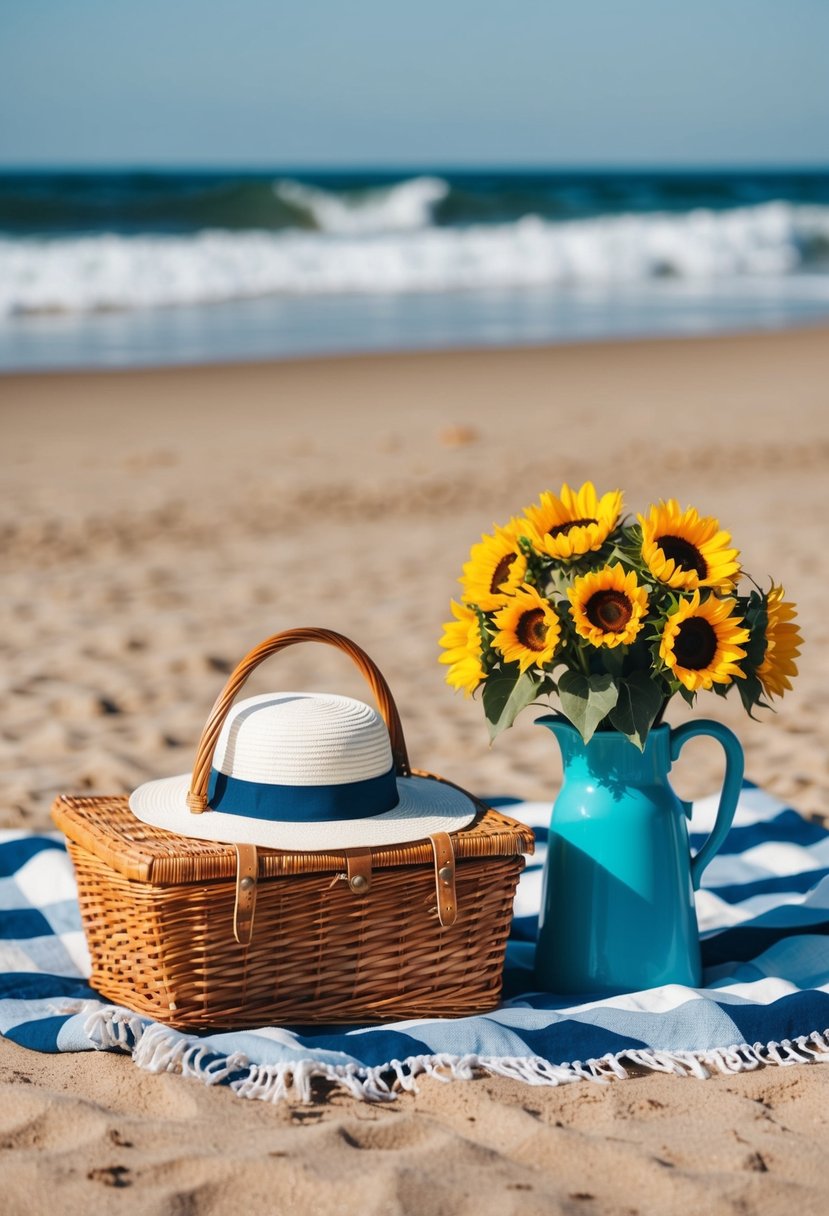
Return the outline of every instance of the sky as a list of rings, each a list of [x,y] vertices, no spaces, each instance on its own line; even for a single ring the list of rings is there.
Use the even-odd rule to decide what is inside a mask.
[[[0,166],[192,165],[201,166],[723,165],[829,165],[829,0],[494,0],[290,0],[39,0],[0,0]]]

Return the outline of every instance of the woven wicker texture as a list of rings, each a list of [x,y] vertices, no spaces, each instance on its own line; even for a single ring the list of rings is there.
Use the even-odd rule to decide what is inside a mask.
[[[126,797],[63,797],[56,799],[52,817],[66,835],[77,876],[81,914],[92,959],[92,983],[106,998],[162,1022],[188,1029],[244,1028],[273,1023],[363,1023],[417,1017],[474,1015],[497,1006],[516,884],[534,839],[529,828],[481,804],[474,823],[444,839],[455,860],[451,923],[442,925],[437,906],[436,855],[429,840],[334,853],[255,850],[251,864],[258,886],[252,937],[242,945],[233,935],[238,858],[233,846],[181,836],[142,823],[131,813]],[[203,812],[213,752],[227,713],[249,674],[265,658],[296,642],[317,641],[341,649],[365,675],[387,726],[397,775],[412,774],[399,715],[386,681],[371,659],[349,639],[325,629],[300,629],[273,636],[249,653],[235,669],[210,713],[197,748],[188,803],[195,813]],[[366,890],[359,893],[348,884],[348,870],[358,862],[371,877]],[[414,770],[415,775],[441,782],[439,777]]]
[[[425,1016],[466,1016],[497,1006],[515,888],[524,863],[521,853],[533,850],[531,830],[488,808],[471,828],[451,835],[456,859],[457,921],[444,929],[437,918],[433,856],[429,842],[373,849],[370,893],[356,896],[346,882],[347,856],[259,851],[259,888],[253,939],[245,948],[233,938],[236,859],[234,848],[180,837],[137,823],[123,798],[61,798],[54,803],[53,818],[67,835],[78,882],[80,908],[93,965],[91,982],[107,999],[182,1029],[239,1028],[271,1023],[366,1022]]]

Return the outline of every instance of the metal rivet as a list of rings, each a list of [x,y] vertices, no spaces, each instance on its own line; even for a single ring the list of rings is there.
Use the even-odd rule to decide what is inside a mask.
[[[243,891],[248,891],[252,889],[254,885],[254,878],[247,876],[242,879],[240,883],[240,889]]]
[[[443,882],[448,884],[452,880],[453,872],[451,865],[447,864],[440,869],[438,873],[440,878]]]
[[[353,877],[350,881],[351,889],[357,892],[365,890],[368,886],[368,882],[365,876],[358,874]]]

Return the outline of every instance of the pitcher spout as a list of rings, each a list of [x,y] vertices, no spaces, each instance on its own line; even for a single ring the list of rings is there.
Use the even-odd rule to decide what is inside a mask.
[[[642,750],[618,730],[608,729],[594,731],[588,743],[584,742],[578,729],[563,715],[551,712],[536,719],[536,723],[549,729],[557,739],[566,771],[572,766],[589,771],[600,782],[660,781],[666,777],[671,767],[670,742],[670,728],[665,724],[652,727]]]
[[[535,719],[535,724],[544,726],[551,730],[558,738],[564,737],[565,733],[574,729],[571,723],[561,715],[554,713],[550,713],[541,716]]]
[[[572,752],[574,748],[583,746],[579,733],[570,721],[561,714],[551,713],[540,716],[535,720],[535,724],[544,726],[552,732],[556,738],[563,758],[567,758]]]

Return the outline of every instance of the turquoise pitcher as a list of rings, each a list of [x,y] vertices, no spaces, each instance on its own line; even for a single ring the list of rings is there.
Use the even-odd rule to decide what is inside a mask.
[[[673,729],[663,724],[651,730],[642,752],[618,731],[597,731],[586,745],[570,721],[552,713],[536,720],[556,735],[563,758],[563,784],[552,811],[536,950],[536,981],[540,989],[556,993],[614,993],[640,990],[671,983],[698,987],[701,982],[700,946],[694,900],[704,869],[721,846],[733,820],[743,776],[743,753],[738,739],[728,728],[712,720],[699,720]],[[718,740],[726,752],[726,771],[714,828],[700,850],[691,858],[688,831],[690,805],[678,799],[667,779],[672,764],[689,738],[706,734]]]

